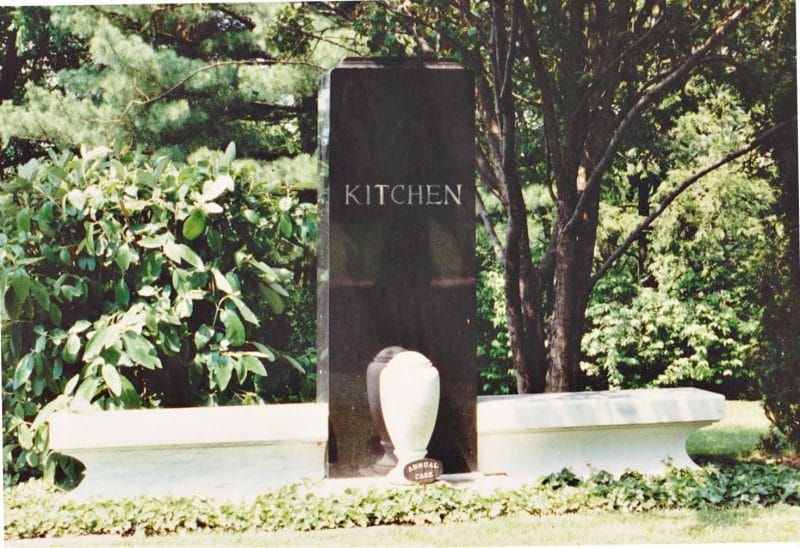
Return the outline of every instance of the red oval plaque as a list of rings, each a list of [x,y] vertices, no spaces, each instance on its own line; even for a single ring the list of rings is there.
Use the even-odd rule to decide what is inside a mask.
[[[422,484],[434,482],[441,476],[443,468],[441,461],[435,459],[426,458],[407,463],[403,469],[404,477],[409,481]]]

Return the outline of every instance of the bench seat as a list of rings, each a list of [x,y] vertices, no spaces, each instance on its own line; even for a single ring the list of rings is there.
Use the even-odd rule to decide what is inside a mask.
[[[71,495],[80,499],[95,497],[120,498],[145,494],[155,496],[202,496],[233,499],[257,495],[271,488],[299,481],[305,478],[320,479],[324,477],[328,428],[327,404],[298,403],[251,406],[210,407],[57,413],[50,418],[50,449],[80,460],[86,467],[85,477]]]
[[[477,408],[478,468],[483,474],[502,474],[532,478],[558,472],[565,467],[580,475],[587,475],[593,470],[605,470],[617,475],[629,468],[651,474],[663,473],[668,463],[677,467],[696,467],[686,452],[686,439],[695,431],[724,417],[724,397],[720,394],[693,388],[656,389],[494,396],[479,396]]]

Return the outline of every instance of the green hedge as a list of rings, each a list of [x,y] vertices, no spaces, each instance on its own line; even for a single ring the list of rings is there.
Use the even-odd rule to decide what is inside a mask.
[[[570,513],[592,510],[640,512],[656,509],[767,506],[779,503],[800,506],[800,471],[786,466],[747,463],[728,468],[708,467],[696,472],[674,468],[663,476],[649,477],[629,471],[617,479],[605,472],[598,472],[583,482],[568,470],[542,478],[536,483],[513,490],[498,490],[488,495],[440,483],[410,488],[392,488],[384,491],[347,489],[338,494],[320,495],[314,493],[313,485],[292,485],[266,493],[251,503],[221,504],[199,499],[157,499],[145,497],[120,501],[69,502],[64,496],[38,482],[22,484],[5,492],[5,538],[25,538],[99,534],[130,535],[137,534],[158,535],[197,530],[213,530],[235,533],[248,531],[305,530],[397,524],[416,524],[483,519],[518,513],[537,515]]]

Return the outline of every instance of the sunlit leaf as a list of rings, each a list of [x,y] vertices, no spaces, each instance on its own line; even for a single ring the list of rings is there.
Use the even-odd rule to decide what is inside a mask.
[[[161,367],[161,362],[156,353],[155,347],[146,339],[140,335],[132,331],[127,331],[122,337],[126,353],[135,362],[148,369],[155,369]]]
[[[241,299],[237,297],[232,295],[230,299],[234,304],[238,310],[244,320],[248,322],[258,326],[259,322],[258,318],[252,311]]]
[[[182,232],[183,236],[188,240],[193,240],[200,236],[205,229],[205,216],[202,210],[195,209],[184,222]]]
[[[34,368],[35,364],[34,354],[28,353],[19,361],[15,369],[13,387],[15,390],[24,384],[29,378]]]
[[[230,342],[231,346],[238,346],[244,343],[245,339],[245,329],[238,315],[232,310],[225,308],[220,312],[220,318],[226,329],[225,334],[225,338]]]
[[[122,388],[119,374],[117,370],[113,365],[107,363],[102,365],[101,372],[102,376],[107,386],[113,395],[117,396],[121,395]]]
[[[262,376],[267,376],[267,372],[262,362],[256,357],[249,355],[245,355],[241,357],[241,361],[245,369],[257,375]]]
[[[233,293],[233,289],[229,282],[223,274],[216,268],[212,268],[211,271],[217,288],[226,293],[229,294]]]

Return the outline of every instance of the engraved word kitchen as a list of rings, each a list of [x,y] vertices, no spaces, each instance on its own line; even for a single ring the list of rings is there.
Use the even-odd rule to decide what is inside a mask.
[[[425,184],[398,185],[380,184],[368,185],[362,184],[347,184],[345,190],[345,205],[439,205],[462,205],[462,184],[453,185]]]

